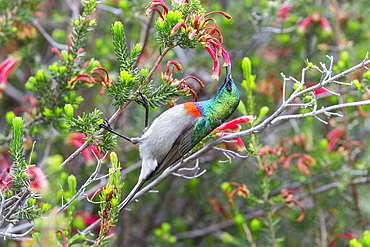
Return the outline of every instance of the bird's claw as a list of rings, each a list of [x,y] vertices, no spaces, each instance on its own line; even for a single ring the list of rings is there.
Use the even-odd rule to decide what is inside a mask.
[[[103,123],[98,125],[100,126],[98,127],[103,128],[108,131],[112,130],[112,129],[108,120],[109,119],[105,119]]]
[[[137,103],[142,105],[146,108],[148,105],[147,97],[140,92],[142,91],[138,91],[137,93],[139,97],[140,95],[141,100],[136,98],[135,100]]]

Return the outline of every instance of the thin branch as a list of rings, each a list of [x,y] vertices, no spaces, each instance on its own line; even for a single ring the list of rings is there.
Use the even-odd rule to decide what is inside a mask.
[[[63,44],[61,44],[55,41],[46,31],[39,23],[38,21],[33,19],[32,22],[32,23],[35,27],[41,34],[52,47],[56,47],[57,49],[64,50],[68,50],[68,46]]]

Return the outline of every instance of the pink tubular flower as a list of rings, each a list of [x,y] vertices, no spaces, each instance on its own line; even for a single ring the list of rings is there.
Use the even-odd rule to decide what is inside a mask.
[[[158,12],[163,21],[165,19],[164,15],[162,13],[158,8],[152,6],[154,6],[160,5],[163,9],[164,14],[167,15],[168,13],[168,9],[166,5],[163,0],[154,0],[149,3],[149,6],[151,6],[147,9],[146,14],[147,18],[149,16],[150,12],[154,10],[154,11]]]
[[[341,138],[344,134],[344,132],[342,128],[335,128],[327,134],[327,137],[329,141],[327,148],[327,152],[330,153],[332,152],[334,148],[337,143]]]
[[[245,144],[243,142],[240,138],[233,138],[234,141],[238,151],[243,151],[247,148],[245,148]],[[220,137],[227,136],[233,133],[216,133],[216,137]]]
[[[48,187],[48,181],[44,173],[41,168],[35,166],[28,169],[27,173],[31,181],[31,188],[35,191],[39,193],[42,193],[46,191]]]
[[[234,131],[239,131],[241,128],[240,123],[250,123],[253,121],[254,117],[252,116],[244,116],[237,118],[228,122],[223,124],[220,126],[214,131],[219,132],[226,130],[227,129]]]
[[[187,31],[187,26],[183,23],[179,23],[175,25],[171,31],[171,35],[173,35],[177,32],[180,27],[183,27],[185,31],[186,29]]]
[[[320,18],[319,22],[322,28],[322,31],[326,34],[330,34],[332,31],[332,29],[329,22],[326,18],[321,17],[321,20]]]
[[[10,56],[0,64],[0,99],[2,95],[2,90],[6,87],[8,79],[9,74],[15,67],[15,66],[19,64],[20,60],[20,57]]]
[[[88,148],[81,152],[85,160],[88,164],[90,164],[94,163],[94,158],[90,151],[90,150],[100,159],[104,157],[104,155],[100,154],[96,146],[89,146]],[[77,148],[80,148],[85,142],[84,138],[86,138],[87,137],[83,134],[81,133],[72,133],[67,140],[67,143]]]
[[[243,116],[236,119],[235,119],[223,124],[214,130],[215,133],[216,131],[216,137],[228,136],[229,135],[233,133],[227,132],[223,132],[228,130],[231,131],[238,132],[241,128],[240,123],[250,123],[253,121],[254,117],[252,116]],[[243,151],[246,149],[244,144],[242,140],[239,138],[234,138],[235,144],[237,148],[238,151]]]
[[[277,14],[278,18],[279,18],[283,20],[286,20],[288,16],[290,11],[290,7],[288,6],[283,6],[285,7],[281,7],[278,11],[278,16]]]
[[[298,33],[303,34],[305,33],[311,24],[312,22],[312,18],[310,17],[305,18],[299,25],[298,24],[297,31]]]

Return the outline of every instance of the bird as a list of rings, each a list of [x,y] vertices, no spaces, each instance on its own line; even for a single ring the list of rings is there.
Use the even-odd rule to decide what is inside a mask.
[[[214,130],[226,121],[231,116],[238,106],[240,99],[240,93],[232,78],[230,66],[226,66],[226,77],[224,81],[213,98],[204,101],[196,102],[189,102],[177,105],[165,111],[154,120],[150,126],[147,126],[147,117],[145,123],[145,131],[140,138],[130,138],[114,131],[107,120],[98,126],[133,143],[139,145],[139,151],[142,162],[141,171],[137,183],[131,191],[120,205],[120,209],[125,208],[131,201],[143,185],[147,181],[181,159],[194,147]],[[146,97],[140,94],[142,100],[137,100],[138,103],[144,105],[148,112],[148,106]]]

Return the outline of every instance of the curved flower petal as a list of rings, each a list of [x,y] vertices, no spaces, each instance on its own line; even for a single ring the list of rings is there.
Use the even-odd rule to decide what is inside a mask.
[[[227,129],[233,130],[238,129],[237,125],[238,126],[240,127],[239,123],[251,123],[254,119],[254,117],[252,116],[244,116],[237,118],[228,122],[223,124],[216,129],[215,131],[218,132],[223,131]],[[240,131],[240,128],[239,129]]]
[[[149,17],[150,12],[154,10],[154,11],[158,12],[158,13],[162,19],[163,21],[164,19],[164,17],[162,13],[158,8],[154,7],[149,7],[151,8],[148,8],[146,12],[146,16]]]
[[[171,35],[173,35],[177,32],[180,27],[183,27],[186,32],[186,30],[187,28],[185,24],[183,23],[179,23],[175,25],[171,31]]]

